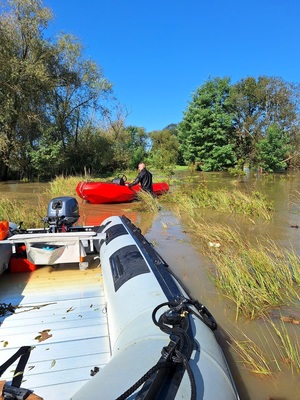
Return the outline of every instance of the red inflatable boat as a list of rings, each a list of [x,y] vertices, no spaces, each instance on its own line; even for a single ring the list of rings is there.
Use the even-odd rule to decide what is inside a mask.
[[[130,188],[125,185],[124,179],[120,178],[116,178],[111,182],[93,182],[83,181],[85,182],[80,181],[76,187],[76,192],[79,197],[93,204],[116,203],[120,203],[129,202],[133,201],[136,197],[137,193],[141,190],[141,186],[139,184],[134,186]],[[153,183],[153,192],[156,196],[166,193],[169,189],[169,185],[165,182],[161,182],[157,183]]]

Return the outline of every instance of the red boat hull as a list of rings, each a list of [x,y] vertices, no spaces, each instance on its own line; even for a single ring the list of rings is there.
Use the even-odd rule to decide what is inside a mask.
[[[124,203],[133,201],[136,197],[137,192],[141,190],[141,185],[136,185],[131,188],[124,185],[120,185],[116,183],[100,182],[79,182],[76,188],[76,192],[79,197],[93,204],[118,203]],[[156,196],[166,193],[169,189],[169,185],[165,182],[158,183],[153,183],[153,191]]]

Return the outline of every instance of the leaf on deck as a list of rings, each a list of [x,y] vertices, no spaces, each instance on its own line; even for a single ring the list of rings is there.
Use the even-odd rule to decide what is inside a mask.
[[[49,329],[45,329],[47,330],[44,330],[40,332],[39,331],[40,335],[36,336],[35,339],[35,340],[39,340],[37,341],[42,342],[52,337],[52,336],[53,335],[48,333],[52,330]]]

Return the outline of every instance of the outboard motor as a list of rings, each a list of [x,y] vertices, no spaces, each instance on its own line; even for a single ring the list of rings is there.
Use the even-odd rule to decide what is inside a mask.
[[[48,223],[51,229],[51,231],[56,232],[66,230],[78,221],[79,217],[79,206],[77,201],[74,197],[63,196],[52,199],[49,203],[48,208],[48,212],[47,217],[43,219],[44,223]]]

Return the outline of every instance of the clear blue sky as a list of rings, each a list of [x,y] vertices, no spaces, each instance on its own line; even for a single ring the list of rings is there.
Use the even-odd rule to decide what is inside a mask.
[[[232,84],[248,76],[257,77],[261,75],[281,77],[288,82],[300,82],[300,0],[128,0],[44,0],[44,4],[53,10],[55,16],[51,29],[51,35],[62,31],[73,34],[79,38],[86,48],[86,56],[92,59],[103,68],[104,74],[114,85],[114,92],[121,104],[127,108],[129,115],[126,120],[126,125],[134,125],[144,127],[146,131],[161,130],[169,124],[180,122],[193,92],[209,78],[230,76]]]

